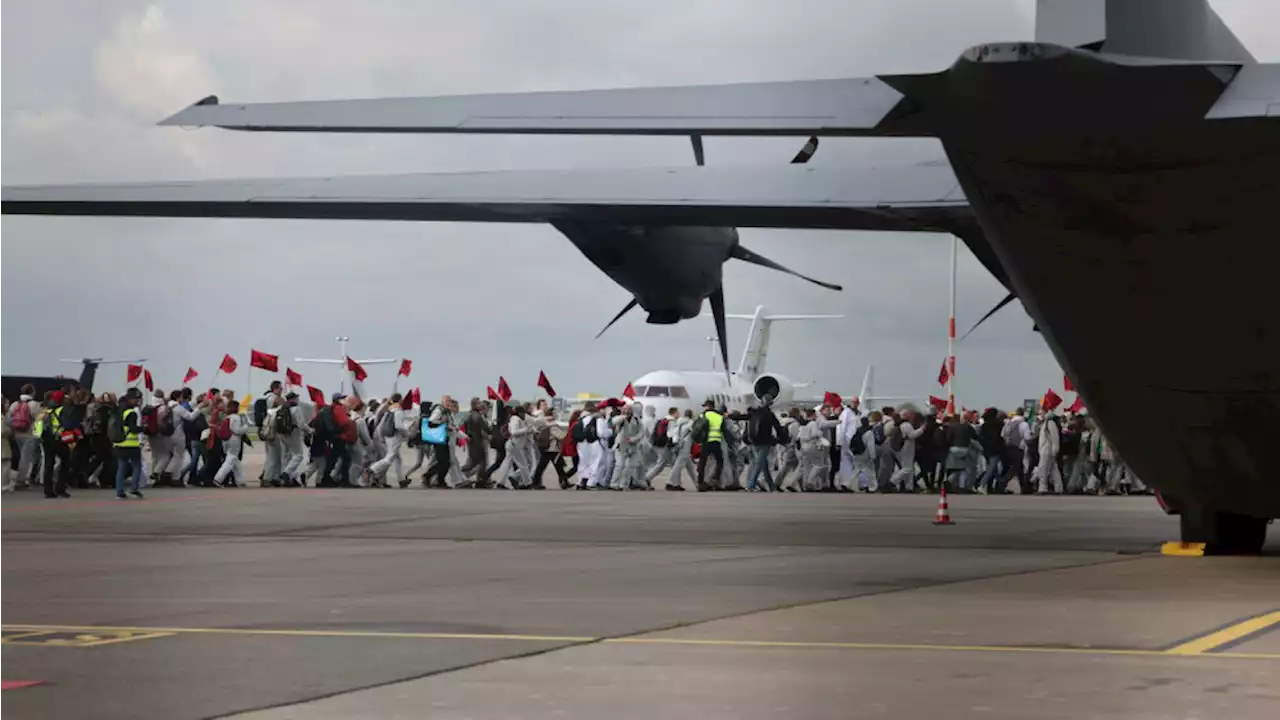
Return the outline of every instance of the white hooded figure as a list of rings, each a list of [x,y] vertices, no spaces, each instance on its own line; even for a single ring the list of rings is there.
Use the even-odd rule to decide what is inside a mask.
[[[534,468],[531,464],[532,455],[536,450],[533,446],[533,429],[527,417],[523,406],[515,405],[508,420],[508,430],[509,438],[507,448],[509,457],[520,475],[520,487],[528,487],[532,482],[532,473]]]
[[[224,442],[224,452],[225,456],[222,464],[215,474],[215,483],[226,484],[230,475],[230,484],[241,486],[245,484],[243,473],[239,456],[243,445],[243,439],[251,426],[246,416],[239,412],[227,416],[228,425],[231,435],[230,439]]]
[[[797,435],[800,446],[800,466],[802,490],[808,492],[820,491],[824,487],[830,463],[830,443],[827,432],[838,424],[838,420],[828,418],[810,411],[808,420],[799,430]]]
[[[643,406],[636,402],[620,415],[615,443],[616,469],[610,484],[614,490],[628,490],[634,487],[643,485],[643,460],[644,452],[642,446],[645,436],[642,418]]]
[[[645,486],[652,486],[653,482],[663,470],[673,466],[675,461],[678,444],[676,434],[676,427],[682,419],[678,411],[674,407],[662,421],[666,422],[664,439],[666,444],[660,447],[653,447],[653,432],[650,433],[650,445],[653,449],[653,459],[647,466],[644,476]],[[679,486],[679,479],[673,475],[673,479],[676,485]],[[666,488],[674,489],[670,479]],[[655,427],[656,429],[661,421],[657,421]]]
[[[1063,480],[1057,464],[1057,457],[1060,447],[1059,419],[1051,413],[1047,413],[1040,423],[1038,440],[1039,462],[1035,469],[1035,477],[1038,482],[1038,494],[1047,494],[1050,490],[1050,484],[1054,493],[1060,494],[1064,492]]]
[[[776,446],[778,458],[778,472],[776,478],[776,484],[779,490],[797,492],[799,483],[790,474],[798,470],[800,463],[798,447],[799,432],[801,425],[791,413],[785,413],[780,421],[786,441]]]
[[[874,428],[871,422],[860,426],[857,432],[861,440],[861,448],[853,447],[853,450],[861,449],[861,452],[852,452],[854,480],[853,490],[864,490],[868,492],[876,492],[878,488],[875,463],[875,453],[876,449]],[[851,441],[851,446],[855,444]]]
[[[852,491],[857,491],[854,468],[854,460],[850,445],[851,438],[858,432],[861,424],[861,413],[858,407],[858,399],[854,398],[842,409],[837,426],[836,441],[840,451],[840,464],[837,474],[837,486]]]
[[[900,449],[894,451],[897,460],[898,468],[891,477],[891,482],[899,492],[912,492],[914,484],[916,442],[922,435],[924,431],[924,421],[917,412],[904,412],[901,422],[897,424],[895,433],[900,435],[902,444]]]
[[[670,476],[667,482],[666,489],[671,490],[684,490],[682,474],[687,473],[689,477],[691,486],[697,487],[696,465],[692,455],[694,418],[692,410],[686,410],[683,414],[669,422],[668,433],[671,443],[673,462]]]
[[[642,469],[639,474],[642,481],[646,479],[647,473],[643,470],[651,467],[658,459],[658,452],[652,441],[653,433],[658,421],[656,414],[656,407],[650,404],[643,406],[643,413],[640,418],[643,432],[639,445],[640,453],[637,461]]]
[[[594,488],[608,489],[614,463],[614,456],[609,442],[613,437],[613,429],[611,421],[608,415],[609,410],[605,410],[595,416],[595,424],[597,440],[593,443],[595,447],[594,451],[597,458],[588,486]]]
[[[596,468],[600,461],[597,443],[586,440],[577,442],[577,448],[579,460],[579,488],[592,487],[596,486],[591,481],[597,477]],[[585,407],[577,422],[583,427],[594,427],[597,419],[597,411],[591,407]],[[571,427],[570,432],[574,432]]]

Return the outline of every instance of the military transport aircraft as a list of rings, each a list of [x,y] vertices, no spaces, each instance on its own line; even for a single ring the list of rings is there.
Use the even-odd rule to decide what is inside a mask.
[[[937,158],[923,163],[866,167],[787,166],[487,173],[4,188],[2,212],[28,214],[548,222],[560,228],[661,323],[694,316],[707,296],[716,306],[722,262],[740,253],[732,226],[930,231],[955,234],[1026,309],[1104,430],[1137,474],[1181,511],[1183,539],[1208,544],[1209,552],[1245,552],[1261,548],[1269,519],[1280,515],[1280,480],[1271,454],[1280,406],[1280,326],[1268,290],[1273,283],[1276,230],[1273,208],[1280,202],[1280,65],[1257,63],[1205,0],[1039,0],[1034,41],[989,43],[963,50],[952,66],[936,73],[717,86],[231,105],[210,96],[161,124],[288,132],[651,134],[690,136],[697,151],[704,135],[931,137],[939,141]]]

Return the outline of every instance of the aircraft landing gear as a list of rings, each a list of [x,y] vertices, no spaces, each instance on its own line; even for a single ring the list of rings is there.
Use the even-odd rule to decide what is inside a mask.
[[[1205,555],[1226,555],[1259,554],[1265,541],[1270,519],[1218,511],[1184,507],[1180,511],[1181,537],[1183,542],[1206,544]]]

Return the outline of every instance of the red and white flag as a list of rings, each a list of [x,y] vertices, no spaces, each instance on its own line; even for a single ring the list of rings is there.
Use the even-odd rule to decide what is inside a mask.
[[[192,380],[198,376],[198,373],[192,368],[190,366],[184,378],[182,384],[185,386]]]
[[[1049,410],[1054,410],[1063,403],[1062,398],[1055,393],[1052,389],[1048,389],[1042,400],[1042,406]]]
[[[1068,409],[1069,412],[1074,413],[1078,413],[1085,409],[1085,406],[1081,397],[1077,396],[1073,403]]]
[[[945,411],[948,405],[948,400],[930,395],[928,401],[931,406],[940,411]]]
[[[238,365],[234,358],[228,354],[226,354],[223,359],[219,367],[220,372],[226,374],[230,374],[234,373],[238,366]]]
[[[128,364],[127,369],[127,376],[126,383],[134,383],[142,376],[143,368],[141,365]]]
[[[504,377],[500,376],[497,393],[504,403],[509,402],[513,395],[511,390]]]
[[[266,370],[270,372],[278,372],[278,356],[265,353],[251,349],[251,367]]]
[[[152,376],[149,370],[144,370],[144,385],[147,391],[154,391],[154,386]]]
[[[303,383],[303,379],[301,375],[290,368],[286,368],[286,384],[293,386],[301,386]]]
[[[397,377],[402,376],[408,377],[411,373],[412,367],[412,361],[409,359],[402,359]]]
[[[543,389],[550,397],[554,398],[556,397],[556,393],[549,381],[544,372],[540,370],[538,379],[537,386]]]
[[[489,400],[501,400],[500,396],[499,396],[492,386],[487,386],[487,396]]]
[[[420,388],[416,387],[409,395],[410,399],[413,404],[421,405],[421,395]]]
[[[950,374],[948,366],[950,361],[944,359],[939,375],[938,381],[941,386],[946,386],[950,378]]]
[[[635,391],[632,384],[628,383],[626,387],[622,393],[623,396],[633,400],[636,396]]]
[[[1064,373],[1064,388],[1066,392],[1074,392],[1075,390],[1073,385],[1069,376]]]

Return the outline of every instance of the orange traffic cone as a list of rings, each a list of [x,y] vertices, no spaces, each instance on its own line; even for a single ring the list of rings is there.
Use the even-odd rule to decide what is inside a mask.
[[[955,525],[954,521],[949,516],[945,481],[940,488],[939,503],[933,524],[938,525]]]

